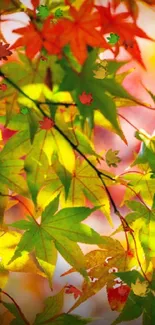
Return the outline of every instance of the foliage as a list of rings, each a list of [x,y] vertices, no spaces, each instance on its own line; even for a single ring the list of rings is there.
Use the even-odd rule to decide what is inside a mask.
[[[155,324],[155,245],[154,241],[155,225],[155,136],[148,134],[145,130],[136,128],[135,136],[140,146],[140,151],[135,153],[128,170],[120,175],[118,171],[122,163],[121,152],[115,148],[105,148],[103,139],[101,152],[95,148],[95,139],[97,127],[115,134],[126,146],[128,140],[120,122],[120,116],[131,125],[130,121],[119,113],[119,108],[142,105],[146,108],[150,108],[148,104],[142,103],[128,92],[123,85],[124,78],[133,71],[125,68],[127,61],[118,61],[116,57],[120,49],[125,49],[136,62],[146,70],[137,38],[152,39],[138,25],[137,19],[139,8],[136,0],[123,1],[127,11],[120,12],[115,11],[120,4],[121,0],[110,0],[107,5],[96,5],[95,0],[71,0],[49,1],[31,0],[31,8],[17,0],[5,0],[0,4],[1,24],[9,24],[8,21],[17,19],[15,13],[23,13],[28,18],[27,22],[13,29],[13,33],[18,34],[17,40],[12,44],[7,43],[3,29],[0,33],[0,169],[0,291],[4,312],[0,317],[1,324],[22,325],[27,324],[80,325],[89,324],[94,320],[70,313],[105,287],[110,308],[120,313],[112,325],[142,317],[143,325]],[[77,271],[83,278],[81,289],[68,283],[45,299],[42,311],[34,316],[34,322],[30,322],[13,297],[4,290],[10,278],[10,272],[32,273],[45,279],[52,291],[54,287],[54,275],[57,269],[58,252],[71,267],[60,276],[66,277]],[[114,214],[120,223],[110,236],[100,234],[89,226],[89,216],[98,210],[112,227],[114,223]],[[116,204],[111,188],[124,187],[124,194],[120,204]],[[9,210],[18,206],[24,211],[20,219],[9,219]],[[75,301],[68,311],[64,310],[64,304],[69,294]],[[115,59],[100,59],[105,50],[110,50]],[[84,254],[82,244],[97,245],[94,249]],[[120,232],[124,232],[125,244],[112,237]],[[155,96],[151,91],[144,87],[151,99],[155,102]],[[143,1],[147,7],[154,5],[155,1]],[[121,215],[121,207],[124,207],[125,215]],[[8,19],[10,12],[14,18]],[[122,67],[124,72],[119,71]]]

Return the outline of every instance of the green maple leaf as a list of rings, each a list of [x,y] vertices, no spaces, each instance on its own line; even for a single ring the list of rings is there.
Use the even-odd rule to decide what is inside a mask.
[[[63,10],[62,10],[59,8],[57,8],[54,14],[55,17],[58,18],[63,16]]]
[[[109,149],[105,156],[106,160],[107,163],[109,167],[114,166],[112,167],[117,167],[117,164],[122,160],[116,155],[120,152],[118,150],[114,151],[111,150],[113,149]]]
[[[25,115],[26,115],[30,112],[29,111],[27,107],[22,107],[20,110],[21,113]]]
[[[114,101],[112,97],[115,96],[122,98],[133,99],[120,84],[116,82],[113,72],[121,66],[116,65],[115,64],[113,68],[110,64],[110,69],[112,74],[110,77],[106,77],[102,80],[94,78],[93,67],[97,59],[98,54],[97,50],[90,51],[90,53],[86,61],[82,67],[81,72],[77,74],[70,68],[64,60],[61,61],[61,65],[65,71],[65,75],[59,89],[61,91],[70,91],[74,101],[75,101],[80,114],[83,118],[81,123],[82,127],[86,119],[88,119],[90,124],[90,128],[92,129],[94,124],[94,113],[96,109],[100,111],[103,115],[110,123],[113,127],[116,133],[124,140],[124,136],[118,121],[117,116],[116,106]],[[87,93],[92,93],[93,101],[90,106],[84,105],[80,102],[79,97],[84,90]]]
[[[47,206],[42,214],[41,223],[39,226],[32,218],[30,221],[21,220],[10,225],[13,227],[26,230],[21,239],[18,245],[14,255],[9,263],[11,262],[21,255],[22,251],[30,252],[34,250],[38,261],[50,280],[51,275],[55,266],[57,249],[66,261],[74,267],[84,276],[86,276],[84,255],[77,243],[77,242],[93,244],[103,243],[104,241],[100,235],[87,225],[79,223],[88,217],[91,213],[98,208],[90,209],[85,207],[65,208],[56,213],[59,201],[59,195]]]
[[[18,193],[19,194],[26,195],[28,194],[28,190],[26,182],[22,176],[20,174],[23,168],[24,164],[25,163],[21,160],[13,159],[3,159],[4,155],[3,151],[2,149],[0,156],[0,188],[2,188],[4,184],[5,186],[6,184],[7,188]]]
[[[120,37],[119,36],[119,35],[112,33],[110,33],[110,37],[107,37],[108,43],[112,44],[116,44],[118,41]]]
[[[45,304],[43,312],[36,315],[36,319],[35,320],[34,325],[39,325],[44,323],[47,322],[50,324],[52,323],[54,325],[85,325],[92,321],[92,319],[90,318],[83,318],[77,315],[70,315],[63,313],[55,318],[55,315],[58,315],[62,310],[64,302],[64,289],[62,289],[59,293],[54,296],[50,297],[49,297],[46,299],[44,304]]]
[[[50,12],[49,11],[48,7],[43,5],[40,5],[37,9],[38,13],[37,11],[37,16],[38,16],[44,19],[48,17]]]
[[[140,130],[136,132],[135,136],[137,139],[142,141],[141,149],[136,159],[132,165],[130,166],[133,166],[139,164],[148,164],[152,170],[153,172],[155,169],[155,136],[151,136],[144,130]],[[152,176],[151,178],[153,178]]]

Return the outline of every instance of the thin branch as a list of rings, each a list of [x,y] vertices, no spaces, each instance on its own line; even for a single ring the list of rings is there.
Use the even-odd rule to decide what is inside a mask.
[[[30,325],[30,324],[24,315],[22,311],[19,306],[14,299],[15,298],[13,298],[6,292],[2,290],[0,290],[0,292],[8,297],[9,297],[9,299],[13,302],[22,318],[26,325]]]
[[[119,113],[117,114],[129,124],[136,130],[139,131],[137,127],[134,125],[126,118]]]

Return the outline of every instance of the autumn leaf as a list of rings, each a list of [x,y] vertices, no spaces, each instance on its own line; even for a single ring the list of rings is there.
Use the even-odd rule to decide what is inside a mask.
[[[26,182],[22,176],[21,175],[21,170],[22,170],[24,165],[22,160],[2,160],[1,157],[2,153],[3,155],[3,151],[2,149],[0,156],[0,183],[3,187],[3,184],[7,185],[8,189],[10,189],[23,195],[27,195],[28,194],[28,190]]]
[[[122,3],[125,4],[130,14],[133,18],[135,20],[137,19],[139,10],[138,11],[138,6],[135,0],[129,0],[131,1],[126,0],[122,0]],[[114,9],[115,11],[117,7],[118,6],[120,5],[120,0],[112,0],[112,5]]]
[[[10,49],[14,49],[23,46],[27,47],[26,48],[26,54],[29,59],[32,60],[38,52],[40,52],[43,47],[46,49],[49,54],[60,54],[61,50],[60,43],[59,44],[60,33],[63,29],[63,25],[60,23],[56,25],[53,25],[50,23],[52,16],[49,16],[45,21],[43,25],[41,33],[33,24],[34,23],[30,23],[25,27],[20,28],[13,30],[14,33],[18,33],[22,36],[10,47]]]
[[[120,152],[118,150],[112,151],[112,149],[109,149],[106,154],[105,157],[107,163],[109,167],[114,166],[112,167],[117,167],[117,164],[122,160],[116,155]]]
[[[32,4],[35,10],[37,10],[35,9],[39,6],[40,0],[31,0],[31,4]]]
[[[133,284],[132,282],[131,287],[135,295],[139,296],[144,297],[147,295],[148,289],[149,284],[148,281],[141,282],[139,279],[137,279],[135,284]]]
[[[3,44],[1,41],[0,44],[0,60],[2,60],[2,59],[7,61],[8,60],[7,57],[13,54],[12,53],[8,47],[11,45],[7,44]]]
[[[151,174],[149,173],[144,172],[136,173],[132,172],[130,173],[125,173],[127,174],[123,175],[123,180],[127,181],[129,185],[126,186],[125,194],[121,203],[121,205],[127,200],[129,200],[137,195],[142,195],[143,197],[143,199],[147,204],[152,205],[152,203],[154,192],[154,179],[151,178]],[[120,177],[120,182],[122,178],[122,177]]]
[[[45,277],[44,273],[40,271],[33,261],[32,257],[27,253],[23,251],[22,255],[13,262],[8,265],[9,260],[11,259],[22,236],[22,235],[14,231],[7,231],[2,235],[4,236],[0,236],[0,257],[1,255],[0,264],[0,287],[3,288],[8,280],[9,272],[21,272],[37,274],[42,276]]]
[[[103,236],[105,243],[98,246],[103,250],[95,250],[90,252],[85,255],[86,264],[86,268],[88,271],[89,278],[92,280],[89,283],[84,280],[82,287],[82,294],[77,301],[70,310],[70,312],[75,308],[76,308],[85,301],[89,298],[94,295],[104,287],[110,281],[114,278],[114,272],[117,272],[119,270],[123,270],[125,261],[126,260],[125,255],[124,249],[118,241],[108,237]],[[73,268],[61,275],[64,276],[76,271],[74,268]]]
[[[120,284],[116,284],[112,286],[111,285],[111,284],[107,286],[107,293],[108,299],[111,309],[117,311],[121,311],[123,308],[127,300],[128,296],[130,292],[130,287],[128,285]]]
[[[111,9],[111,4],[109,3],[107,7],[103,6],[96,6],[96,8],[100,14],[102,20],[101,23],[101,31],[104,35],[105,34],[113,32],[119,35],[120,39],[118,43],[116,43],[116,54],[118,54],[119,48],[119,46],[121,46],[124,44],[128,44],[125,42],[130,42],[131,46],[133,47],[127,46],[126,45],[126,49],[133,58],[137,61],[145,68],[144,62],[143,62],[140,49],[135,37],[139,37],[147,39],[151,39],[150,38],[143,30],[138,27],[135,21],[133,22],[128,22],[127,19],[130,15],[131,14],[127,12],[117,13],[112,14]]]
[[[76,242],[80,242],[92,244],[97,243],[103,243],[104,241],[101,236],[91,228],[84,224],[80,224],[81,221],[88,217],[90,213],[98,208],[91,209],[83,207],[66,208],[56,213],[59,201],[59,196],[48,205],[42,214],[42,218],[40,226],[32,219],[23,222],[21,221],[11,224],[11,226],[21,229],[26,230],[19,243],[13,257],[10,262],[10,263],[22,254],[22,251],[30,252],[35,248],[36,257],[39,263],[47,275],[51,285],[50,277],[51,277],[55,267],[57,250],[66,259],[68,263],[75,267],[83,276],[86,276],[84,256],[80,248]]]
[[[48,118],[49,117],[44,117],[43,121],[38,122],[40,123],[40,128],[43,130],[50,130],[54,125],[54,121],[53,120]]]
[[[65,18],[61,19],[64,29],[60,42],[62,47],[63,46],[69,43],[71,48],[72,52],[77,59],[81,66],[85,61],[87,57],[87,45],[94,47],[110,48],[109,46],[101,35],[101,33],[95,29],[100,26],[100,15],[96,12],[92,12],[94,6],[93,1],[85,0],[81,6],[78,11],[74,6],[72,6],[68,0],[66,0],[65,3],[70,6],[69,13],[73,20],[69,20]]]
[[[1,83],[3,84],[0,84],[0,90],[5,91],[7,90],[7,85],[5,83]]]
[[[112,223],[110,214],[110,210],[109,199],[101,181],[100,181],[95,172],[88,164],[86,161],[81,162],[78,158],[76,161],[74,176],[70,186],[68,196],[66,201],[65,196],[63,189],[63,185],[54,171],[55,169],[51,170],[51,174],[46,180],[45,187],[39,192],[37,200],[39,208],[40,207],[43,209],[49,202],[51,198],[55,196],[57,192],[58,193],[62,192],[60,199],[62,207],[69,206],[67,207],[74,206],[83,206],[85,203],[85,196],[95,205],[101,204],[99,209],[104,213],[111,225]],[[104,177],[105,182],[107,181]],[[96,159],[94,162],[96,163]]]
[[[65,292],[67,294],[74,294],[74,299],[77,299],[80,295],[81,297],[82,293],[79,289],[72,285],[68,285],[64,287],[66,288]]]
[[[86,94],[86,92],[83,92],[79,97],[81,103],[86,105],[90,105],[91,104],[93,100],[91,92],[90,94]]]

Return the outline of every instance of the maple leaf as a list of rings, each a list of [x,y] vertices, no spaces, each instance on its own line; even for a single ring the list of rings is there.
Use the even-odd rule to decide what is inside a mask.
[[[12,55],[12,52],[7,48],[11,45],[7,44],[3,44],[1,41],[0,44],[0,60],[4,59],[2,60],[8,60],[7,57],[8,56]]]
[[[93,99],[93,98],[91,93],[87,94],[85,93],[87,92],[83,92],[80,96],[79,94],[79,98],[81,103],[86,105],[90,105],[92,103]]]
[[[117,167],[117,164],[122,160],[116,155],[120,152],[118,150],[112,151],[112,149],[109,149],[106,154],[105,157],[107,163],[109,167],[114,166],[112,167]]]
[[[44,117],[43,121],[38,122],[40,123],[40,128],[43,130],[50,130],[54,125],[54,121],[51,119],[47,117]]]
[[[68,285],[64,287],[68,290],[65,291],[66,294],[74,294],[74,299],[77,299],[80,295],[81,297],[82,293],[79,289],[72,285]]]
[[[127,300],[131,289],[130,288],[128,285],[120,284],[116,284],[117,287],[109,285],[107,287],[107,291],[108,299],[111,309],[117,311],[121,311],[123,308]]]
[[[40,192],[38,196],[38,204],[42,209],[48,204],[51,198],[56,193],[62,192],[62,196],[60,198],[61,206],[81,206],[85,204],[85,196],[95,205],[99,204],[103,206],[100,209],[104,214],[112,226],[112,220],[110,215],[110,211],[109,200],[102,183],[96,174],[88,164],[86,161],[81,162],[78,158],[76,161],[75,170],[72,171],[73,175],[71,184],[69,189],[69,193],[66,201],[64,195],[64,191],[63,186],[55,171],[54,165],[49,176],[46,181],[46,185],[44,187]],[[96,158],[94,162],[93,158],[91,161],[96,165]],[[50,185],[54,183],[54,187]],[[107,183],[107,179],[103,179],[106,181]],[[67,169],[67,164],[65,168]]]
[[[107,37],[108,42],[111,44],[116,44],[118,41],[120,37],[119,36],[119,35],[112,33],[110,33],[110,37]]]
[[[109,2],[107,7],[101,6],[95,6],[99,13],[100,13],[102,21],[101,24],[101,31],[104,35],[105,34],[113,32],[119,35],[121,37],[120,38],[119,42],[115,44],[116,48],[116,50],[115,54],[117,55],[119,50],[119,46],[123,45],[124,42],[132,42],[133,46],[133,48],[127,47],[126,49],[136,61],[138,61],[145,69],[145,66],[142,59],[140,50],[137,42],[135,38],[135,37],[139,37],[144,38],[151,40],[151,39],[142,29],[138,27],[135,21],[133,22],[128,22],[127,19],[130,15],[131,14],[127,12],[119,13],[112,13],[111,10],[111,5]]]
[[[0,85],[0,90],[4,91],[7,90],[7,85],[3,83],[1,84]]]
[[[55,267],[57,251],[65,258],[67,262],[77,269],[84,277],[86,276],[84,255],[76,242],[82,242],[92,244],[103,243],[104,241],[102,237],[98,233],[88,226],[80,223],[97,208],[91,209],[84,207],[78,207],[62,209],[56,213],[58,209],[59,199],[58,195],[46,208],[42,214],[41,223],[38,228],[38,224],[31,218],[27,221],[20,220],[10,225],[20,229],[26,230],[19,243],[13,257],[9,263],[13,262],[17,257],[21,256],[22,252],[25,251],[30,252],[35,249],[37,259],[39,263],[44,270],[50,280]],[[51,246],[53,251],[51,254],[51,247]]]
[[[58,18],[63,16],[63,10],[62,10],[59,8],[57,8],[54,14],[55,17]]]
[[[94,70],[93,69],[94,75],[95,73],[94,78],[99,79],[104,79],[106,77],[107,73],[106,69],[102,68],[97,69],[99,70]]]
[[[9,49],[13,49],[21,46],[25,46],[26,48],[26,55],[29,59],[33,59],[37,53],[41,51],[44,46],[45,48],[49,54],[55,54],[59,55],[61,52],[61,48],[60,43],[59,41],[61,32],[63,31],[63,27],[61,23],[54,25],[51,26],[51,20],[52,16],[47,18],[44,22],[42,29],[42,31],[37,30],[37,28],[30,22],[28,26],[20,28],[13,30],[13,32],[22,35]]]
[[[146,296],[148,292],[148,288],[149,284],[148,281],[145,281],[141,282],[140,279],[137,279],[135,284],[133,284],[132,282],[131,287],[135,295],[139,296],[144,297]]]
[[[25,115],[29,113],[29,109],[26,107],[22,107],[20,110],[21,113]]]
[[[43,5],[39,5],[41,6],[37,7],[37,16],[38,16],[44,19],[48,17],[50,12],[47,6]]]
[[[79,10],[72,6],[68,0],[66,0],[65,3],[70,6],[69,13],[73,20],[69,20],[63,17],[61,21],[63,24],[64,30],[60,41],[62,46],[70,44],[71,50],[75,57],[82,66],[87,57],[87,45],[94,47],[109,48],[109,46],[102,36],[100,32],[95,29],[100,26],[100,15],[96,12],[92,12],[94,6],[93,1],[89,0],[85,0],[81,6]]]
[[[34,9],[35,11],[39,5],[40,1],[41,0],[31,0],[31,3]]]
[[[41,36],[35,27],[32,23],[29,23],[29,25],[25,27],[19,28],[12,31],[21,35],[23,35],[11,46],[11,50],[12,49],[22,46],[25,46],[26,48],[26,54],[29,59],[32,59],[41,49],[43,45],[43,43],[41,37]]]
[[[108,62],[105,60],[101,61],[103,60],[97,60],[96,66],[96,70],[93,70],[93,71],[95,75],[93,77],[97,79],[104,79],[107,75],[108,73],[107,68]]]
[[[123,271],[124,269],[126,258],[124,249],[119,241],[106,236],[102,236],[106,243],[99,245],[98,246],[102,249],[98,250],[94,250],[90,252],[85,255],[86,267],[89,278],[93,280],[88,283],[85,279],[82,286],[82,294],[72,307],[71,306],[70,312],[76,308],[84,302],[89,298],[98,293],[107,283],[111,283],[111,279],[115,276],[110,272],[111,268],[118,270],[118,269]],[[73,268],[61,275],[62,276],[70,274],[77,271]]]

